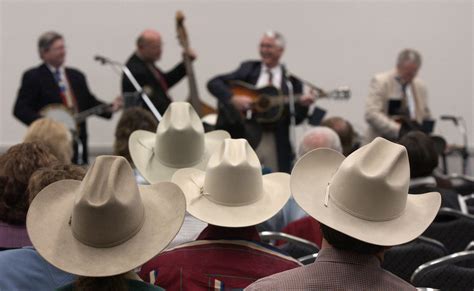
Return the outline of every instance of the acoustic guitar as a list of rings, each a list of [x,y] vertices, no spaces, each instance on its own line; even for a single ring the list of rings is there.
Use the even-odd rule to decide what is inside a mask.
[[[283,95],[280,90],[273,86],[268,86],[261,88],[256,88],[255,86],[242,81],[231,81],[230,83],[232,94],[250,97],[253,101],[251,109],[253,115],[259,123],[270,124],[280,120],[283,114],[285,106],[289,101],[289,95]],[[318,88],[316,92],[318,98],[325,98],[339,100],[348,100],[351,96],[351,90],[347,87],[341,87],[327,92]],[[295,94],[295,102],[304,95],[302,94]]]
[[[207,115],[216,113],[215,109],[200,100],[199,94],[193,67],[192,60],[188,53],[190,48],[190,44],[185,26],[184,25],[184,14],[179,10],[176,14],[176,20],[177,36],[180,44],[183,49],[183,61],[185,65],[188,80],[189,84],[189,97],[187,100],[193,107],[197,113],[201,118]]]

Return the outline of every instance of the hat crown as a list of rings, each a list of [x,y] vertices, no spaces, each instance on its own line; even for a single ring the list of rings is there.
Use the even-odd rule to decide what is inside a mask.
[[[131,168],[127,161],[123,157],[107,156],[101,156],[96,159],[94,163],[90,168],[80,185],[73,207],[70,225],[75,238],[87,245],[94,247],[111,247],[119,244],[133,237],[140,229],[144,221],[144,206]]]
[[[172,102],[164,114],[157,128],[155,144],[156,153],[154,158],[158,158],[160,162],[167,166],[179,168],[184,167],[191,166],[199,162],[205,150],[204,139],[204,128],[199,117],[189,102]]]
[[[207,166],[203,192],[209,194],[209,198],[213,201],[219,204],[232,206],[247,205],[253,203],[261,198],[263,190],[263,185],[261,171],[261,164],[256,154],[245,139],[225,139],[219,150],[211,156]]]
[[[404,147],[381,138],[377,138],[371,143],[361,148],[346,158],[338,169],[329,185],[328,190],[331,199],[341,208],[352,215],[366,220],[375,221],[385,221],[393,219],[401,215],[405,209],[409,184],[410,176],[408,156]]]

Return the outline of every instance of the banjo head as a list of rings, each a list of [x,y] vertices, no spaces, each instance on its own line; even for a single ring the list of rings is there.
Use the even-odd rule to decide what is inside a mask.
[[[77,132],[77,126],[72,112],[66,107],[62,105],[58,104],[52,104],[54,105],[49,105],[44,107],[40,112],[40,113],[43,117],[52,119],[61,123],[68,129],[73,132]]]

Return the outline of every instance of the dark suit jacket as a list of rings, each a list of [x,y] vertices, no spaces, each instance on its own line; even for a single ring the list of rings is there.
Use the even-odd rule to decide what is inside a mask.
[[[135,54],[133,54],[127,61],[126,65],[136,79],[139,84],[143,87],[147,86],[151,90],[151,94],[148,94],[152,102],[161,114],[163,115],[169,105],[172,101],[166,91],[155,77],[152,71],[148,68],[146,63]],[[173,86],[181,80],[186,74],[186,70],[184,64],[180,63],[167,73],[163,73],[162,71],[155,67],[160,72],[169,88]],[[132,93],[136,91],[135,89],[126,76],[122,76],[122,92]],[[144,108],[148,109],[148,108],[140,98],[140,103]]]
[[[14,106],[13,115],[26,125],[30,124],[37,119],[40,118],[39,111],[46,106],[52,104],[62,104],[59,87],[53,75],[45,63],[40,66],[27,70],[23,75],[16,102]],[[77,102],[79,112],[104,103],[96,98],[89,90],[85,76],[78,70],[71,68],[65,68],[65,73],[74,96]],[[87,132],[86,121],[79,125],[79,136],[84,145],[84,161],[87,161]],[[99,115],[105,118],[109,118],[113,115],[109,111]]]
[[[261,61],[247,61],[242,63],[237,70],[227,74],[217,76],[209,81],[207,85],[209,91],[224,104],[229,104],[232,94],[228,82],[232,80],[240,80],[254,85],[257,83],[261,69]],[[290,172],[294,155],[289,138],[289,130],[290,118],[288,105],[281,120],[277,122],[276,126],[272,129],[275,135],[277,150],[279,169],[279,171]],[[307,117],[308,107],[302,106],[296,102],[296,122],[300,123]],[[293,86],[295,95],[303,92],[303,84],[297,79],[293,77],[289,77]],[[283,94],[288,94],[288,89],[285,78],[282,78],[281,91],[282,89]],[[283,76],[285,76],[285,70],[283,67]]]

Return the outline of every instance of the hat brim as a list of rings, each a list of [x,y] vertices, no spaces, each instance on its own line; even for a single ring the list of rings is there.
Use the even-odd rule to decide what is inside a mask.
[[[98,277],[111,276],[127,272],[143,264],[156,255],[168,245],[177,234],[184,220],[186,202],[179,188],[171,182],[165,182],[153,185],[139,186],[139,191],[145,208],[145,221],[138,233],[128,240],[118,246],[103,248],[95,248],[82,243],[74,237],[69,224],[76,192],[80,186],[81,181],[69,180],[64,180],[53,183],[41,191],[33,201],[27,215],[27,228],[29,236],[35,248],[45,260],[63,271],[81,276]]]
[[[137,130],[132,133],[129,139],[129,151],[135,166],[143,177],[151,184],[163,181],[169,181],[174,173],[180,168],[169,167],[161,163],[156,159],[154,157],[154,152],[156,133],[143,130]],[[231,137],[225,130],[216,130],[204,134],[205,149],[201,160],[196,164],[188,167],[200,169],[205,169],[211,154],[218,149],[223,140]]]
[[[392,220],[384,221],[371,221],[358,218],[341,209],[329,198],[327,206],[325,206],[326,192],[327,185],[345,158],[341,153],[328,149],[316,149],[303,156],[296,164],[292,171],[290,183],[291,191],[296,202],[311,216],[323,224],[361,241],[383,246],[390,246],[402,244],[410,241],[421,235],[434,219],[438,211],[441,201],[440,193],[435,192],[413,195],[408,193],[405,211],[398,217]]]
[[[205,172],[197,169],[188,168],[177,171],[172,178],[172,182],[176,183],[182,190],[186,197],[187,211],[196,218],[209,224],[226,227],[243,227],[256,225],[274,216],[287,202],[290,196],[289,182],[290,178],[289,174],[283,173],[273,173],[262,176],[263,184],[263,190],[262,197],[257,201],[251,204],[239,206],[232,206],[215,203],[200,193],[200,187],[204,186]]]

